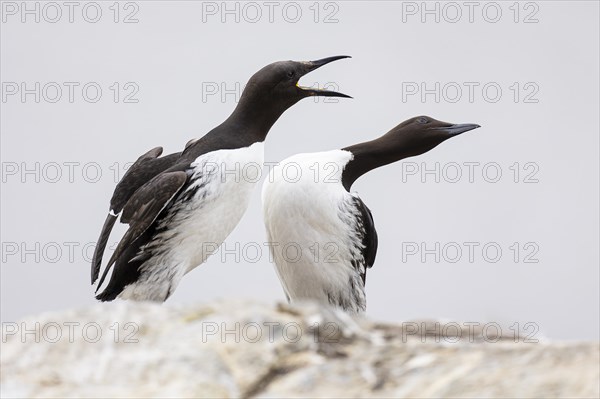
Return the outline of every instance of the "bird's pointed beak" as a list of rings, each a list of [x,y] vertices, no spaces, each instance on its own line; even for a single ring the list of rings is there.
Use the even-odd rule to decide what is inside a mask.
[[[318,96],[335,97],[352,98],[351,96],[341,93],[333,91],[318,88],[304,87],[297,84],[298,88],[307,96]],[[334,61],[352,57],[344,55],[342,56],[335,56],[324,58],[319,60],[303,62],[306,67],[303,76],[306,74]]]
[[[452,125],[441,127],[436,128],[434,129],[442,131],[445,133],[449,136],[455,136],[471,130],[477,129],[477,128],[481,127],[480,125],[476,124],[452,124]]]
[[[334,56],[325,58],[318,60],[313,61],[309,61],[306,63],[310,69],[306,72],[309,72],[319,68],[320,67],[337,60],[348,58],[351,58],[351,56],[341,55],[343,56]]]

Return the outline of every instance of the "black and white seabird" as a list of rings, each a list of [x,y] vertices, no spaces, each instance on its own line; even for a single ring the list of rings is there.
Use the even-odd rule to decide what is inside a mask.
[[[302,76],[328,63],[349,56],[335,56],[315,61],[302,62],[288,61],[276,62],[261,69],[250,78],[233,113],[221,124],[199,139],[190,141],[182,152],[160,157],[163,148],[158,147],[141,156],[132,166],[117,186],[112,198],[109,212],[102,230],[92,262],[91,278],[93,284],[98,278],[104,250],[116,218],[120,215],[120,221],[129,225],[107,265],[98,285],[97,292],[114,263],[114,270],[107,286],[96,298],[104,302],[118,298],[136,300],[164,301],[171,295],[184,275],[205,261],[216,246],[220,245],[235,227],[246,210],[256,179],[247,179],[230,171],[243,169],[246,164],[263,166],[263,143],[271,127],[286,110],[303,98],[313,96],[350,97],[342,93],[299,86],[298,81]]]
[[[378,167],[427,152],[446,140],[479,127],[475,124],[453,124],[442,122],[426,116],[418,116],[403,122],[384,135],[374,140],[331,151],[295,155],[286,159],[273,168],[263,186],[262,196],[264,220],[277,273],[288,301],[309,299],[334,306],[350,312],[366,311],[365,281],[367,268],[373,267],[376,256],[378,241],[371,212],[356,193],[350,193],[352,184],[362,175]],[[294,170],[287,177],[286,170]]]

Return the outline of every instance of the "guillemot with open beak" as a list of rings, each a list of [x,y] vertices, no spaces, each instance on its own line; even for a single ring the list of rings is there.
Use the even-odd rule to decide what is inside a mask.
[[[96,298],[105,302],[117,298],[136,300],[164,301],[171,295],[184,275],[202,263],[224,240],[236,226],[246,210],[253,188],[258,179],[250,179],[230,172],[251,165],[263,167],[263,143],[271,127],[283,113],[301,99],[312,96],[350,97],[341,93],[298,86],[298,80],[305,74],[331,62],[349,56],[336,56],[315,61],[303,62],[288,61],[276,62],[261,69],[250,78],[233,113],[221,124],[199,139],[189,143],[182,153],[159,158],[162,148],[156,148],[143,155],[126,174],[114,193],[110,211],[103,228],[92,264],[92,285],[99,275],[103,251],[117,216],[129,226],[109,261],[98,285],[97,292],[114,263],[114,270],[107,286]]]
[[[407,120],[377,139],[333,151],[295,155],[284,160],[271,170],[269,178],[264,183],[262,194],[264,220],[277,273],[288,301],[309,299],[343,309],[349,312],[366,311],[365,281],[367,268],[373,267],[377,250],[378,240],[371,212],[356,193],[350,193],[352,184],[362,175],[378,167],[427,152],[442,142],[465,132],[478,128],[477,124],[453,124],[442,122],[426,116],[421,116]],[[293,176],[284,175],[288,169],[293,170]]]

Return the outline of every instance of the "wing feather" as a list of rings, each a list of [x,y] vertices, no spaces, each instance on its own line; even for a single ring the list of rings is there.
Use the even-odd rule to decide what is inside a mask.
[[[111,267],[123,252],[127,248],[151,226],[162,211],[185,184],[189,176],[183,171],[175,171],[160,174],[139,188],[131,197],[123,209],[121,216],[121,222],[129,224],[129,228],[119,243],[116,249],[110,259],[98,284],[98,288],[101,286]]]
[[[99,275],[103,255],[111,232],[118,215],[132,195],[144,184],[154,177],[173,165],[179,157],[181,153],[175,153],[159,158],[163,151],[163,148],[159,146],[152,149],[139,157],[127,171],[116,187],[110,202],[110,211],[106,219],[100,234],[94,253],[91,264],[91,281],[93,285]]]
[[[362,242],[363,246],[362,253],[365,264],[364,272],[361,270],[361,275],[363,282],[363,284],[366,283],[366,269],[372,267],[375,261],[378,244],[378,239],[371,211],[369,209],[360,198],[354,197],[356,201],[356,204],[360,214],[360,224],[362,224],[363,231]]]

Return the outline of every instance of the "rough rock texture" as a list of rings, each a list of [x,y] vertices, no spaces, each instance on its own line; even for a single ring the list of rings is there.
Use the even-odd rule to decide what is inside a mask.
[[[2,326],[1,383],[3,397],[350,397],[599,397],[599,343],[527,343],[523,337],[497,336],[494,329],[469,328],[463,324],[437,324],[433,321],[383,325],[313,305],[270,305],[242,302],[224,302],[188,307],[122,302],[97,305],[86,309],[42,315]]]

